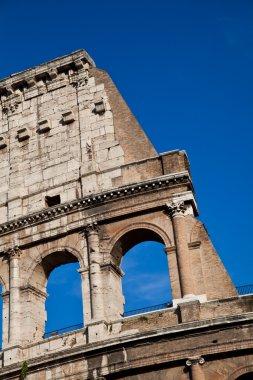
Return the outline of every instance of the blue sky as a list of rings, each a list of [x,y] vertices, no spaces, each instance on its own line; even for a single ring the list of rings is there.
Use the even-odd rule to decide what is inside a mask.
[[[214,244],[231,277],[237,285],[253,283],[252,265],[251,230],[253,209],[252,204],[252,130],[253,114],[252,110],[253,66],[253,4],[251,0],[208,0],[204,1],[174,0],[99,0],[95,1],[77,0],[59,0],[38,2],[29,0],[0,0],[1,28],[2,32],[0,58],[0,78],[81,48],[86,49],[99,67],[108,71],[142,126],[159,152],[184,148],[189,156],[201,219],[208,229]],[[155,296],[149,303],[158,303]],[[129,308],[136,307],[130,301]],[[145,273],[151,272],[149,265]]]

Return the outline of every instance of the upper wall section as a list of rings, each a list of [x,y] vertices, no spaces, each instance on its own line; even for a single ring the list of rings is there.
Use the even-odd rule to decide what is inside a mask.
[[[48,206],[48,197],[56,197],[62,203],[91,194],[173,172],[188,170],[187,160],[184,152],[171,152],[167,155],[159,156],[123,99],[107,73],[96,68],[94,62],[85,51],[80,50],[71,54],[16,74],[0,81],[0,223],[40,210]]]

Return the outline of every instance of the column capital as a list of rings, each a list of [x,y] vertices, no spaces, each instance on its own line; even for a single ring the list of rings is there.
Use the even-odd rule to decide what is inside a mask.
[[[191,367],[193,365],[203,365],[205,363],[205,359],[204,358],[200,356],[195,356],[197,357],[192,357],[188,358],[186,362],[186,366]]]
[[[186,209],[185,203],[182,201],[178,202],[173,202],[169,204],[168,205],[168,209],[170,217],[173,218],[179,216],[184,216]]]
[[[12,247],[7,249],[4,251],[4,255],[6,259],[11,260],[13,258],[19,258],[22,252],[18,246],[16,245]]]
[[[94,223],[90,223],[85,226],[83,232],[84,230],[84,235],[87,236],[94,233],[97,234],[99,231],[99,224],[98,226],[97,222],[92,222]]]

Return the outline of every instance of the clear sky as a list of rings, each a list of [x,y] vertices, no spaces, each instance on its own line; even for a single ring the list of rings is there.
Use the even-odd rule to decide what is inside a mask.
[[[86,49],[99,67],[108,71],[142,126],[159,152],[184,148],[189,156],[201,219],[208,229],[212,240],[223,262],[236,285],[253,283],[252,234],[252,174],[253,70],[253,0],[105,0],[90,1],[82,0],[46,0],[39,2],[32,0],[0,0],[1,31],[0,78],[82,48]],[[155,299],[151,299],[148,304],[157,303]],[[130,303],[129,308],[136,305]]]

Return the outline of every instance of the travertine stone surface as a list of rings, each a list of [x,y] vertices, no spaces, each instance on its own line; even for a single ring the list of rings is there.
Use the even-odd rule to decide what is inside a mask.
[[[27,380],[86,379],[178,379],[184,380],[235,379],[236,374],[252,370],[245,363],[245,352],[251,361],[252,353],[247,351],[252,345],[252,297],[238,297],[235,287],[220,260],[202,223],[196,219],[198,211],[186,152],[177,150],[158,154],[133,115],[107,73],[97,68],[94,62],[85,51],[80,50],[66,56],[13,75],[0,81],[0,280],[3,290],[3,341],[0,362],[0,379],[20,379],[20,368],[25,360],[28,364]],[[167,309],[124,318],[124,298],[121,279],[124,274],[121,269],[122,257],[136,244],[150,240],[162,243],[168,260],[173,306]],[[59,265],[78,262],[82,288],[83,316],[84,327],[76,331],[45,339],[47,281],[52,271]]]

